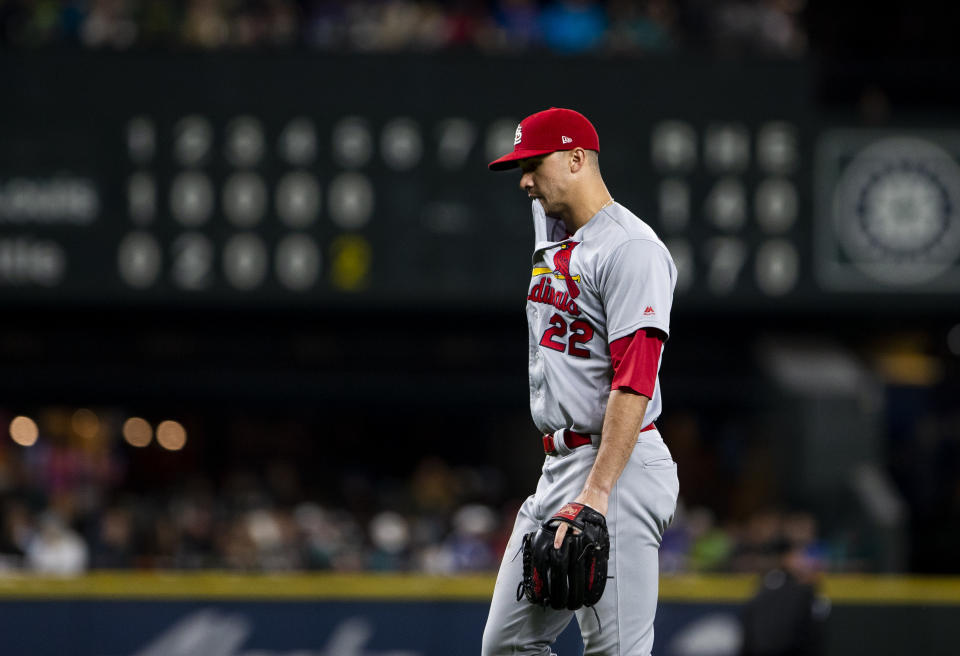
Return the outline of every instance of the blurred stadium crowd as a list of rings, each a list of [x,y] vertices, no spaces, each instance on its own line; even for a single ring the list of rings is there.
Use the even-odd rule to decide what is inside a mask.
[[[95,430],[76,421],[86,415],[53,409],[40,416],[40,439],[26,448],[5,437],[0,443],[0,570],[66,575],[97,569],[221,569],[245,571],[329,570],[338,571],[407,571],[440,574],[495,571],[521,500],[512,494],[505,472],[489,465],[456,465],[436,455],[422,456],[409,471],[395,471],[384,477],[371,467],[343,462],[311,463],[305,468],[280,457],[257,464],[227,455],[217,473],[200,463],[196,438],[183,451],[170,452],[156,445],[136,448],[120,439],[108,414]],[[756,572],[772,568],[788,555],[807,571],[858,569],[871,564],[851,557],[848,535],[832,542],[821,538],[814,514],[757,506],[739,515],[681,503],[677,517],[665,537],[661,555],[663,572]],[[678,450],[695,470],[695,456],[678,432]],[[704,493],[704,486],[687,477],[693,497]]]
[[[803,21],[804,0],[561,0],[549,2],[522,0],[435,2],[422,0],[7,0],[0,2],[0,46],[21,47],[68,45],[116,50],[146,48],[229,49],[303,47],[325,51],[354,52],[434,51],[448,49],[473,49],[491,53],[542,50],[564,53],[654,54],[687,48],[782,57],[799,57],[807,51],[807,36]]]

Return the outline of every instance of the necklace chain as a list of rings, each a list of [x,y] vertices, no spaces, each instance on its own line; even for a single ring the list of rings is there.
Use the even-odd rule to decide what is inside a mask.
[[[598,210],[598,212],[613,204],[614,203],[614,199],[612,196],[608,201],[603,204]]]

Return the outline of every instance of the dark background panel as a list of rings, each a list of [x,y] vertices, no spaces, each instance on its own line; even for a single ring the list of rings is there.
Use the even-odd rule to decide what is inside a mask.
[[[850,292],[838,291],[817,278],[818,256],[813,234],[831,221],[814,199],[822,169],[818,143],[828,129],[865,127],[857,99],[839,98],[828,89],[842,86],[856,64],[761,61],[737,62],[682,58],[643,61],[590,57],[567,60],[549,56],[484,58],[469,54],[398,55],[385,62],[377,56],[274,53],[214,55],[129,53],[121,58],[89,53],[3,54],[0,69],[15,91],[1,109],[0,183],[9,200],[15,185],[34,184],[48,203],[65,180],[93,198],[94,215],[76,214],[76,204],[30,216],[15,212],[0,223],[0,299],[21,304],[53,303],[161,308],[170,306],[315,310],[319,307],[512,308],[521,302],[531,233],[528,205],[513,174],[491,174],[484,164],[510,145],[511,128],[522,115],[553,105],[570,105],[570,87],[588,83],[604,92],[578,97],[576,104],[600,129],[604,176],[616,198],[654,226],[684,264],[676,311],[703,311],[734,318],[745,313],[829,312],[849,319],[864,311],[889,312],[889,306],[939,313],[957,285],[900,285],[869,280]],[[304,227],[286,225],[276,208],[281,180],[293,171],[314,179],[321,198],[316,219]],[[266,191],[264,211],[251,225],[231,221],[225,208],[227,187],[237,173],[257,177]],[[154,240],[158,270],[138,287],[121,277],[118,260],[124,239],[134,233]],[[784,182],[796,197],[796,217],[783,229],[764,228],[755,194],[768,181]],[[925,131],[934,142],[947,125],[931,104],[907,110],[874,131],[872,139]],[[292,256],[281,245],[291,235],[313,244],[318,272],[302,289],[289,289],[276,269]],[[232,282],[226,272],[230,240],[240,234],[259,243],[261,272],[247,288]],[[195,221],[177,219],[175,184],[185,172],[207,179],[211,209]],[[772,292],[765,282],[760,252],[772,243],[793,253],[796,276]],[[312,125],[315,157],[302,164],[285,161],[280,143],[291,122],[302,119]],[[373,208],[354,224],[335,217],[336,184],[344,174],[373,191],[350,187]],[[761,158],[764,130],[777,125],[786,130],[797,157],[785,170],[771,169]],[[245,165],[230,158],[233,130],[249,118],[262,139],[262,157]],[[352,163],[342,158],[336,130],[347,119],[361,122],[370,155]],[[155,193],[153,218],[140,220],[128,208],[129,183],[133,175],[150,177]],[[664,218],[663,186],[674,182],[685,189],[688,215],[680,221]],[[177,155],[198,123],[208,131],[209,147],[198,161],[185,163]],[[690,158],[671,164],[657,154],[659,139],[687,135]],[[129,147],[134,124],[144,124],[154,146],[142,158]],[[715,219],[711,206],[742,203],[740,218]],[[731,149],[743,151],[743,159],[726,166],[713,161]],[[896,67],[884,79],[897,81]]]

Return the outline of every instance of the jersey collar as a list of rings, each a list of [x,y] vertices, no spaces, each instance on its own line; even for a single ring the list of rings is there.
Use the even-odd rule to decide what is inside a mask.
[[[607,213],[610,208],[616,206],[615,202],[613,205],[604,208],[599,211],[586,223],[577,230],[573,235],[569,235],[561,219],[556,218],[545,215],[539,206],[535,206],[534,213],[543,223],[544,232],[537,237],[543,237],[535,243],[534,254],[542,250],[551,248],[570,241],[580,242],[590,237],[592,233],[601,229],[603,224],[608,220]]]

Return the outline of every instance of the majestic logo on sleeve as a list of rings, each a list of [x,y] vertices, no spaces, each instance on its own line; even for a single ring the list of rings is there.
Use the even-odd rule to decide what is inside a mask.
[[[554,289],[547,278],[542,278],[539,283],[535,285],[528,296],[528,300],[554,306],[575,316],[581,312],[574,301],[581,293],[578,284],[581,280],[580,274],[571,274],[570,269],[570,261],[573,250],[580,242],[568,242],[561,245],[559,249],[553,255],[554,268],[544,267],[534,267],[532,273],[533,277],[552,275],[555,279],[563,281],[566,287],[566,292],[562,293]]]

